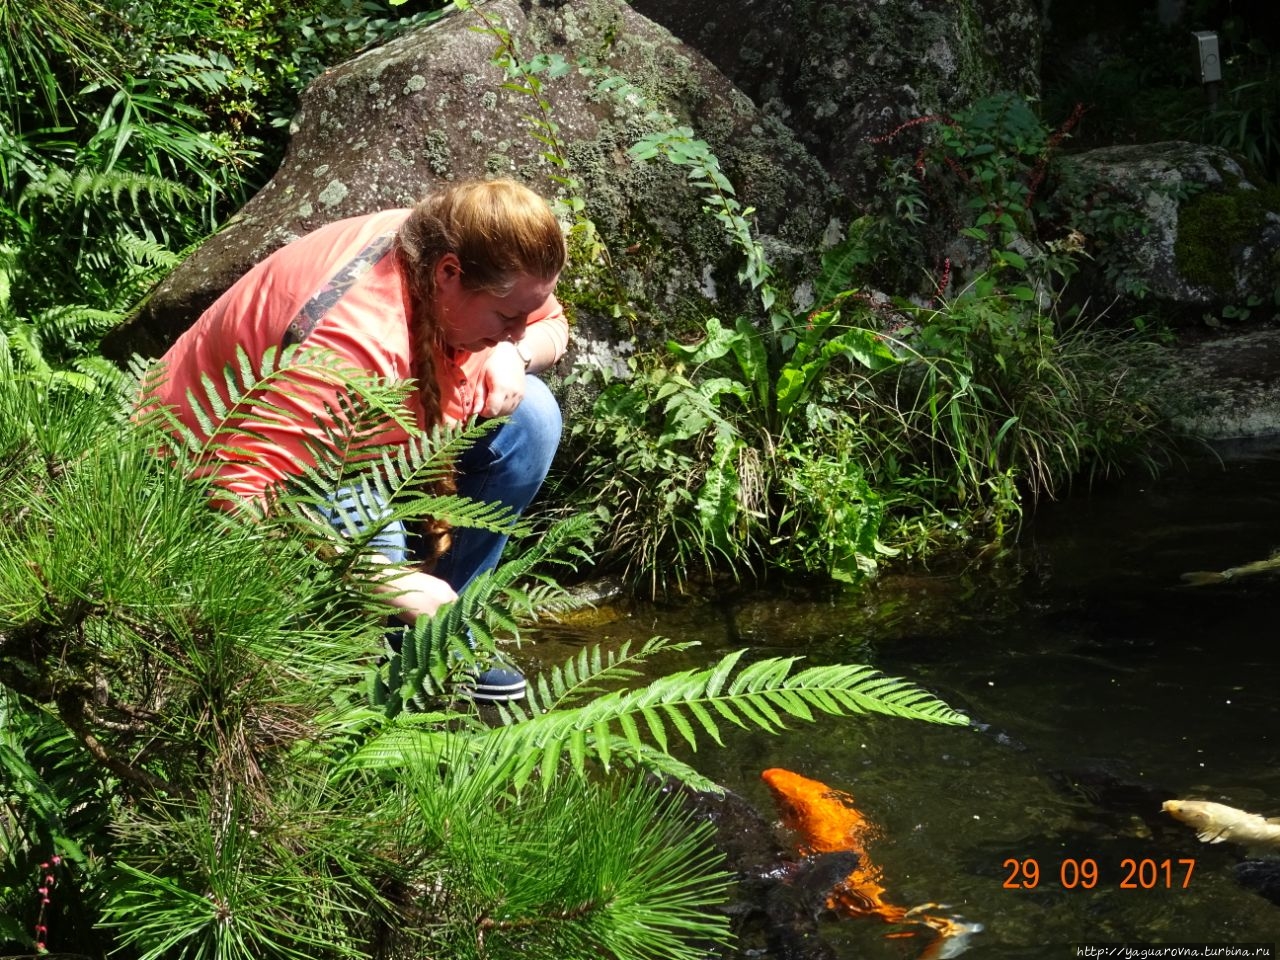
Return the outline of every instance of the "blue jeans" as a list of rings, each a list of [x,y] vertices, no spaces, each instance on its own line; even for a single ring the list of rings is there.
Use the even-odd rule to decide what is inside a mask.
[[[562,416],[557,402],[546,385],[533,375],[526,375],[526,389],[521,403],[501,427],[482,436],[457,460],[457,486],[459,494],[473,500],[503,504],[519,515],[528,507],[544,481],[557,449],[562,431]],[[450,549],[438,560],[434,572],[458,593],[479,574],[495,568],[508,539],[507,534],[474,528],[454,527]],[[395,564],[424,559],[415,555],[403,524],[397,521],[384,528],[372,542],[375,548]],[[344,511],[344,500],[349,503],[349,495],[333,502],[331,520]],[[377,515],[376,505],[366,505],[373,516]]]

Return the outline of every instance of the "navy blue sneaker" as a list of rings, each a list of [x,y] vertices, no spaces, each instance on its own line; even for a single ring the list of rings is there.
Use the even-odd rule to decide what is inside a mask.
[[[487,702],[507,702],[523,699],[526,691],[526,679],[519,671],[502,666],[494,666],[480,672],[468,672],[467,676],[454,688],[458,694],[473,700]]]

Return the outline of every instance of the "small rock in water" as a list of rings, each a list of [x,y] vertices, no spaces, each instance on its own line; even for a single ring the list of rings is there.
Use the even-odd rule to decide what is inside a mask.
[[[1261,860],[1246,860],[1236,865],[1234,869],[1235,877],[1238,883],[1269,900],[1280,907],[1280,859],[1269,858]]]

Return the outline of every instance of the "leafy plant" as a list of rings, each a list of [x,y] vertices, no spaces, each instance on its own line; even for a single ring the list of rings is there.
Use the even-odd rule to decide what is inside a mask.
[[[247,4],[234,0],[207,0],[178,4],[163,0],[107,5],[41,0],[20,14],[11,3],[0,9],[0,112],[0,247],[4,247],[6,276],[0,296],[0,345],[18,369],[39,373],[55,370],[66,385],[84,389],[122,387],[120,373],[95,355],[98,338],[132,311],[146,291],[244,200],[284,142],[271,124],[292,114],[300,88],[327,66],[360,47],[440,16],[443,7],[400,17],[387,5],[357,6],[356,0],[320,0],[286,11],[278,3]]]
[[[795,668],[791,659],[739,665],[741,655],[624,690],[639,665],[673,646],[656,640],[637,651],[590,651],[534,681],[528,708],[512,708],[491,727],[470,701],[454,699],[450,673],[493,654],[499,634],[518,631],[520,611],[555,598],[553,580],[527,581],[536,563],[568,556],[585,520],[556,529],[535,550],[477,581],[450,607],[417,622],[396,651],[386,644],[386,601],[372,590],[371,540],[381,522],[426,511],[466,524],[508,524],[501,510],[421,490],[478,428],[417,435],[405,449],[380,446],[377,427],[400,411],[407,385],[380,383],[314,350],[293,348],[239,361],[192,393],[198,429],[183,429],[161,409],[130,418],[109,395],[73,398],[29,377],[0,380],[0,702],[7,720],[0,750],[7,815],[0,819],[0,896],[33,931],[25,878],[55,850],[73,863],[79,898],[49,905],[49,950],[92,923],[139,957],[515,957],[537,952],[563,957],[691,958],[727,938],[726,918],[711,911],[728,881],[707,847],[707,831],[638,775],[657,770],[702,783],[695,769],[672,755],[679,741],[720,740],[724,724],[776,730],[791,719],[874,711],[952,724],[964,719],[920,689],[857,667]],[[210,511],[208,459],[230,451],[249,406],[267,403],[268,389],[323,391],[335,425],[314,447],[315,462],[265,510]],[[392,511],[340,536],[320,515],[334,492],[362,485],[390,499]]]
[[[875,140],[881,143],[894,142],[908,132],[926,131],[927,138],[911,160],[899,159],[887,174],[885,196],[894,202],[895,212],[881,214],[875,236],[903,254],[916,254],[907,271],[877,280],[914,285],[919,276],[943,275],[934,285],[934,298],[948,293],[951,279],[973,285],[978,296],[999,292],[1047,304],[1076,271],[1083,247],[1062,243],[1060,237],[1045,236],[1051,220],[1043,196],[1053,154],[1085,115],[1079,104],[1056,131],[1041,123],[1025,98],[1005,91],[984,97],[951,116],[923,116],[907,122]],[[933,264],[919,262],[918,255],[947,247],[957,237],[966,237],[977,252],[964,276],[952,274],[950,261],[939,269]],[[1065,235],[1076,225],[1053,224]],[[908,216],[902,217],[904,203],[909,206]]]
[[[159,238],[166,220],[179,223],[195,197],[175,182],[160,177],[121,170],[95,171],[81,167],[72,171],[52,166],[25,188],[18,200],[9,244],[0,247],[0,352],[16,370],[54,378],[80,390],[125,388],[122,371],[95,355],[99,338],[124,319],[127,311],[179,259]]]
[[[19,132],[29,125],[23,120],[42,115],[55,118],[68,113],[75,114],[74,96],[70,93],[80,75],[102,80],[111,79],[120,59],[99,23],[112,17],[110,11],[92,0],[35,0],[21,6],[11,3],[0,5],[0,100],[0,110],[12,124],[10,131]]]
[[[824,254],[815,287],[819,306],[801,317],[779,289],[744,210],[710,150],[683,128],[654,134],[639,141],[633,154],[640,160],[662,157],[684,167],[746,259],[740,278],[759,293],[762,316],[706,321],[706,335],[691,344],[669,343],[664,355],[633,359],[631,379],[606,384],[589,419],[574,428],[585,444],[589,498],[607,524],[606,550],[654,591],[680,586],[692,572],[792,570],[854,581],[873,572],[892,544],[922,548],[914,529],[928,525],[927,543],[948,540],[948,529],[999,538],[1020,515],[1023,496],[1055,495],[1080,472],[1106,472],[1158,445],[1157,417],[1126,366],[1142,347],[1080,324],[1060,331],[1045,310],[1045,270],[1069,276],[1078,247],[1033,247],[1027,235],[1036,228],[1034,199],[1047,153],[1056,143],[1020,101],[1000,96],[940,125],[942,165],[965,184],[967,232],[990,250],[991,266],[948,300],[949,263],[928,307],[860,291],[880,235],[872,218],[855,221],[845,242]]]

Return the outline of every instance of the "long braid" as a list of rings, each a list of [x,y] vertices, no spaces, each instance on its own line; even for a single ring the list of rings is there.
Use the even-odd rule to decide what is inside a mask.
[[[443,405],[437,372],[438,328],[434,307],[434,283],[431,269],[421,268],[421,250],[403,228],[397,238],[397,251],[408,294],[412,373],[416,383],[423,424],[428,428],[441,422]],[[451,542],[450,525],[447,521],[425,516],[420,522],[419,533],[423,542],[421,554],[428,569],[448,550]],[[452,466],[432,483],[429,493],[439,496],[454,495],[457,489],[455,472]]]
[[[548,280],[557,276],[564,266],[566,251],[561,228],[542,197],[513,180],[463,181],[433,194],[417,204],[397,233],[397,253],[409,296],[413,367],[425,424],[430,426],[441,422],[443,405],[437,370],[437,356],[444,348],[436,302],[435,268],[445,253],[457,256],[462,269],[462,283],[468,290],[507,295],[521,274]],[[423,522],[424,555],[436,559],[449,548],[449,524],[429,518]],[[456,477],[452,470],[434,484],[431,492],[441,495],[456,493]]]

